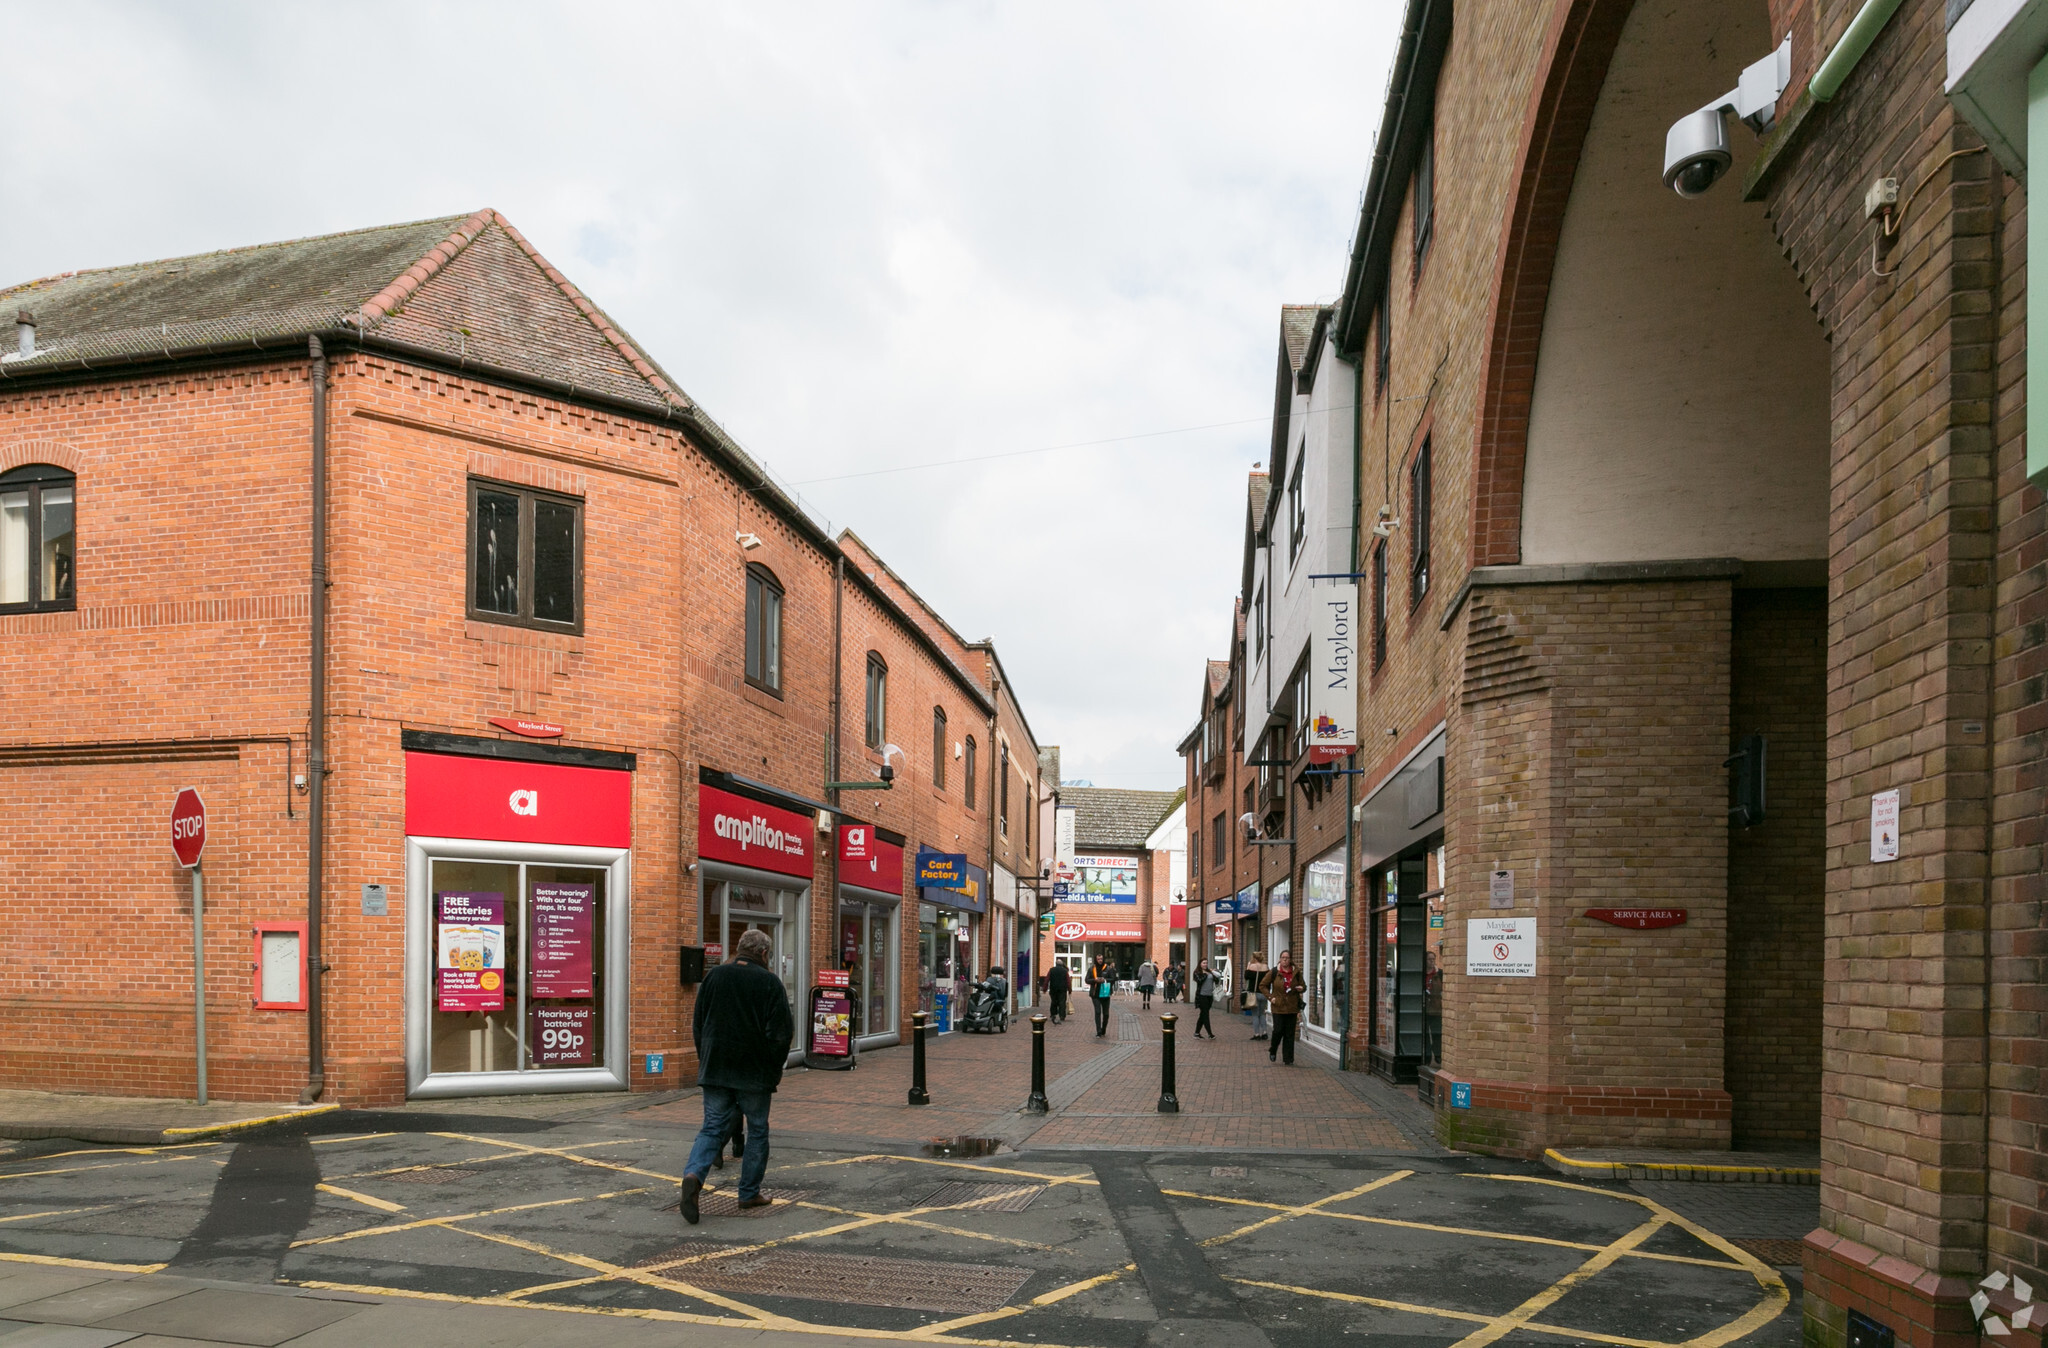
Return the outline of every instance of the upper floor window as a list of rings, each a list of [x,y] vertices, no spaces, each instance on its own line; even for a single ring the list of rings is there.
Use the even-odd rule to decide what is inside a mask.
[[[967,736],[964,743],[963,778],[963,790],[965,807],[969,810],[975,809],[977,801],[977,778],[976,774],[977,754],[976,740],[971,736]]]
[[[1432,502],[1431,459],[1431,441],[1425,439],[1410,468],[1410,505],[1409,532],[1411,555],[1411,605],[1419,605],[1428,592],[1430,579],[1431,514]]]
[[[865,743],[872,749],[880,750],[886,742],[886,718],[887,668],[879,654],[871,651],[867,657]]]
[[[1413,264],[1417,275],[1430,245],[1433,227],[1434,161],[1434,122],[1425,126],[1413,178]]]
[[[933,714],[933,786],[942,789],[946,786],[946,767],[948,719],[943,709],[935,706]]]
[[[75,609],[75,476],[51,465],[31,464],[0,474],[0,612],[22,612]]]
[[[583,503],[571,497],[474,479],[470,482],[469,616],[475,619],[544,629],[577,632],[582,628],[582,587]]]
[[[1388,287],[1382,285],[1378,303],[1375,324],[1375,348],[1374,365],[1376,397],[1385,391],[1390,375],[1390,309]]]
[[[999,831],[1003,836],[1007,836],[1010,813],[1010,757],[1006,744],[999,749],[999,774],[998,809]]]
[[[1221,866],[1225,860],[1227,840],[1227,831],[1225,819],[1225,812],[1219,811],[1213,818],[1210,830],[1212,868]]]
[[[1262,581],[1258,588],[1252,611],[1253,626],[1252,647],[1254,652],[1263,653],[1266,643],[1265,621],[1266,605],[1266,586]]]
[[[1372,667],[1376,671],[1384,665],[1387,654],[1388,573],[1386,541],[1382,538],[1374,548],[1371,561],[1372,611],[1371,623]]]
[[[781,692],[780,652],[782,633],[783,591],[771,572],[757,564],[749,564],[746,575],[746,632],[745,677],[749,683],[779,696]]]
[[[1298,454],[1288,489],[1287,497],[1289,509],[1289,559],[1291,564],[1299,557],[1305,541],[1306,527],[1304,488],[1305,454]]]
[[[1290,735],[1291,747],[1290,759],[1298,759],[1306,751],[1309,720],[1310,680],[1309,673],[1305,664],[1297,671],[1291,683]]]

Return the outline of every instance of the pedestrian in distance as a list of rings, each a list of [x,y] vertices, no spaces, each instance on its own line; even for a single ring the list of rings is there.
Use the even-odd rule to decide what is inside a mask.
[[[1166,1002],[1171,1004],[1179,998],[1184,982],[1184,973],[1181,965],[1176,962],[1169,964],[1164,977],[1164,997]]]
[[[1193,976],[1193,1000],[1198,1012],[1198,1017],[1194,1032],[1194,1037],[1202,1037],[1205,1031],[1212,1041],[1215,1037],[1210,1018],[1219,981],[1206,960],[1200,963]]]
[[[1069,1018],[1069,1000],[1072,987],[1072,975],[1065,962],[1055,962],[1047,976],[1048,992],[1050,1002],[1051,1020],[1059,1024]]]
[[[1255,953],[1246,961],[1244,999],[1253,1016],[1253,1029],[1250,1038],[1254,1040],[1268,1039],[1270,1029],[1268,1011],[1269,1001],[1265,986],[1268,975],[1268,965]]]
[[[1148,958],[1140,965],[1137,976],[1138,988],[1142,998],[1142,1009],[1149,1010],[1158,979],[1158,966]]]
[[[769,1111],[794,1035],[794,1024],[783,983],[769,969],[774,949],[767,933],[752,929],[739,938],[732,961],[712,969],[698,989],[693,1024],[703,1102],[703,1122],[686,1163],[681,1193],[681,1213],[692,1226],[700,1221],[699,1196],[710,1168],[733,1130],[733,1113],[744,1115],[746,1140],[737,1189],[737,1205],[744,1210],[771,1204],[759,1192],[769,1159]]]
[[[1266,986],[1272,1017],[1272,1026],[1269,1047],[1269,1061],[1282,1060],[1289,1066],[1293,1065],[1298,1022],[1306,989],[1306,980],[1294,965],[1291,950],[1283,950],[1279,955],[1276,967],[1267,975]]]
[[[1097,1037],[1105,1037],[1109,1020],[1110,1000],[1114,990],[1114,971],[1106,959],[1099,957],[1091,965],[1088,976],[1088,989],[1094,1014]]]

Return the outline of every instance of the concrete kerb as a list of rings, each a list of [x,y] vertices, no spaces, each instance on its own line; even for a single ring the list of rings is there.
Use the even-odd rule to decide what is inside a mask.
[[[1741,1153],[1715,1153],[1717,1160],[1676,1159],[1683,1153],[1582,1151],[1577,1156],[1552,1147],[1543,1153],[1544,1164],[1556,1173],[1578,1180],[1689,1181],[1693,1182],[1819,1185],[1820,1168],[1787,1163],[1790,1158],[1759,1156],[1749,1164],[1732,1160]]]

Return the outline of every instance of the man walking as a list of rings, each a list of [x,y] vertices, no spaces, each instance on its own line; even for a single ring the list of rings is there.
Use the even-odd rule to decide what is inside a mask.
[[[1048,976],[1048,989],[1051,1006],[1051,1019],[1056,1023],[1064,1022],[1069,1017],[1069,1000],[1072,987],[1072,975],[1065,961],[1054,961]]]
[[[1218,980],[1205,959],[1200,963],[1192,977],[1193,1002],[1199,1012],[1193,1037],[1201,1037],[1206,1033],[1211,1040],[1215,1037],[1210,1017],[1218,987]]]
[[[1138,988],[1142,998],[1142,1009],[1149,1010],[1151,1001],[1158,979],[1158,966],[1148,957],[1139,967],[1137,976]]]
[[[774,950],[767,932],[751,930],[740,936],[733,961],[712,969],[698,989],[694,1018],[694,1040],[699,1060],[704,1119],[686,1164],[681,1194],[681,1213],[691,1226],[700,1221],[699,1198],[705,1178],[733,1128],[735,1112],[745,1118],[745,1146],[737,1188],[737,1206],[742,1209],[766,1206],[773,1202],[759,1194],[769,1157],[769,1108],[795,1033],[784,985],[768,968]]]
[[[1296,1035],[1306,984],[1302,975],[1293,964],[1291,949],[1280,952],[1276,967],[1268,974],[1265,982],[1272,1019],[1269,1047],[1269,1061],[1284,1060],[1285,1065],[1293,1066]]]

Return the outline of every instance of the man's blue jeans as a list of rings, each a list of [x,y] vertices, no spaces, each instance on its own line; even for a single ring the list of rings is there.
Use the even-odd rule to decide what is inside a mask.
[[[747,1200],[758,1196],[769,1158],[769,1114],[772,1092],[743,1092],[709,1085],[702,1087],[704,1121],[685,1166],[685,1175],[705,1178],[730,1135],[735,1110],[745,1118],[746,1137],[737,1190],[738,1199]]]

